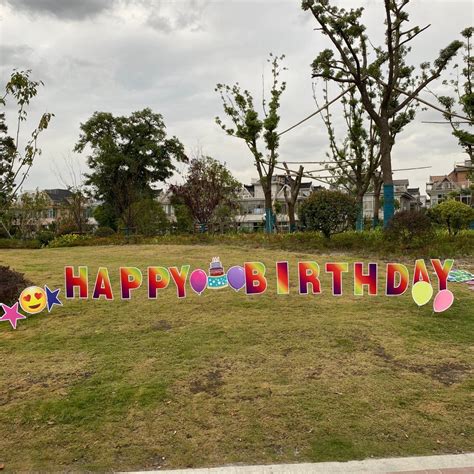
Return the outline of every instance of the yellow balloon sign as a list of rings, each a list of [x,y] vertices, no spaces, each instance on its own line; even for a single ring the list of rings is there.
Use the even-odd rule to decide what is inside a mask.
[[[418,306],[423,306],[431,300],[433,293],[433,289],[430,283],[423,281],[419,281],[413,285],[412,290],[412,297],[415,302]]]

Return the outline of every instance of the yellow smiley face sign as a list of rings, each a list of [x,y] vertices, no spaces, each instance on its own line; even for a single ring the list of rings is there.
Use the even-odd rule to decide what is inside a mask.
[[[29,287],[22,291],[19,300],[21,308],[26,312],[30,314],[36,314],[44,310],[47,303],[46,294],[43,288],[35,286],[33,287]]]

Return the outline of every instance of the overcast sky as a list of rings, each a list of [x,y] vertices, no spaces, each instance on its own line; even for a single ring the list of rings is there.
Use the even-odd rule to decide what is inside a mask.
[[[259,102],[262,91],[262,73],[265,69],[268,53],[285,54],[288,71],[284,73],[288,84],[281,106],[281,129],[286,128],[314,111],[310,63],[326,44],[309,13],[301,11],[299,0],[276,1],[198,0],[163,1],[157,0],[0,0],[0,80],[5,84],[13,68],[33,70],[33,77],[45,82],[32,107],[26,133],[44,110],[56,114],[49,128],[41,137],[42,156],[36,161],[24,189],[59,187],[57,168],[65,175],[64,157],[72,156],[86,172],[85,156],[73,156],[72,149],[79,135],[79,126],[98,110],[124,115],[148,106],[163,115],[169,134],[178,136],[190,153],[200,146],[204,153],[226,162],[239,181],[248,182],[256,175],[249,152],[239,140],[227,136],[214,122],[215,115],[222,115],[222,106],[214,88],[217,82],[229,83],[238,82],[253,92]],[[420,186],[423,194],[428,175],[449,173],[454,163],[465,159],[447,125],[423,124],[422,120],[441,120],[439,113],[422,111],[399,137],[393,152],[393,169],[430,165],[431,169],[394,173],[394,179],[409,178],[411,186]],[[410,62],[416,65],[423,61],[436,59],[439,50],[458,37],[461,29],[474,24],[472,0],[412,1],[409,6],[412,25],[433,25],[414,40]],[[296,161],[324,161],[327,148],[327,134],[320,117],[316,117],[281,138],[281,160]],[[383,28],[381,0],[353,1],[337,2],[347,7],[364,6],[369,35],[379,45]],[[440,81],[431,88],[439,93],[443,89]],[[432,95],[424,94],[425,99],[433,101]]]

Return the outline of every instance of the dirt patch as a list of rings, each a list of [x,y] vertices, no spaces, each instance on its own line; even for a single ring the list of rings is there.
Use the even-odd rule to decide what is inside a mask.
[[[223,385],[222,376],[221,372],[218,370],[213,370],[205,374],[202,378],[191,381],[190,388],[191,392],[194,394],[205,392],[215,397],[218,393],[219,388]]]
[[[323,367],[311,367],[306,375],[306,378],[309,379],[318,379],[320,378],[323,371]]]
[[[293,348],[291,347],[287,348],[285,348],[282,352],[283,356],[286,357],[293,351]]]
[[[167,321],[165,320],[160,320],[152,325],[152,329],[158,331],[168,331],[172,329],[172,325]]]
[[[395,368],[402,369],[415,373],[425,374],[443,384],[448,386],[461,381],[470,371],[470,366],[454,362],[448,362],[440,364],[429,364],[425,365],[415,364],[408,364],[398,360],[386,352],[382,346],[377,346],[374,350],[374,354],[382,359],[388,364]]]
[[[468,374],[470,370],[469,366],[454,362],[450,362],[432,366],[430,366],[431,370],[430,374],[432,378],[433,378],[446,385],[451,385],[455,383],[459,382]]]
[[[18,378],[9,385],[7,390],[0,391],[0,406],[5,405],[11,402],[31,395],[47,389],[49,393],[56,393],[64,391],[69,386],[79,382],[83,379],[87,379],[94,375],[94,372],[88,371],[74,371],[55,374],[56,373],[50,373],[38,376],[28,375],[22,378]]]

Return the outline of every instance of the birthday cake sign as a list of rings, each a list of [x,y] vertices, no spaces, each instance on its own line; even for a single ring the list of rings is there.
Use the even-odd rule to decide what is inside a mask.
[[[219,289],[227,287],[228,285],[227,275],[224,272],[224,268],[221,263],[219,257],[213,257],[210,266],[208,279],[207,288],[212,289]]]

